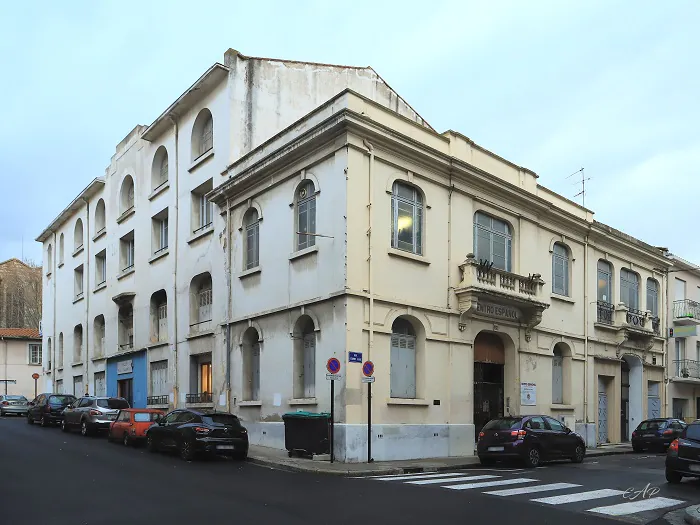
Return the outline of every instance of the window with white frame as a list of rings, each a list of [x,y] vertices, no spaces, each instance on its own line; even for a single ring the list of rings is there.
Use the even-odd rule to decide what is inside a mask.
[[[166,396],[169,394],[168,381],[168,360],[163,360],[150,363],[150,396],[154,397],[161,396]]]
[[[418,255],[422,255],[423,207],[423,200],[421,192],[417,188],[401,182],[395,182],[393,186],[392,195],[392,247]]]
[[[169,245],[168,238],[168,208],[166,208],[152,217],[152,247],[153,245],[152,253],[155,255],[159,254],[167,250]]]
[[[195,160],[213,148],[213,120],[211,112],[207,108],[203,108],[200,112],[195,120],[192,131],[192,160]]]
[[[42,344],[31,343],[29,344],[28,361],[30,365],[42,365]]]
[[[313,181],[307,180],[297,189],[296,202],[297,250],[301,250],[315,245],[316,221],[316,195]]]
[[[125,272],[132,269],[134,266],[135,247],[134,238],[134,232],[133,230],[120,239],[120,251],[121,271]]]
[[[630,309],[637,310],[639,309],[639,276],[635,273],[624,268],[620,270],[620,301]]]
[[[99,286],[106,282],[106,249],[101,251],[95,255],[95,285]]]
[[[83,221],[79,218],[76,222],[74,230],[74,252],[76,252],[82,248],[84,243],[83,238]]]
[[[560,243],[555,243],[553,247],[552,258],[552,289],[553,293],[564,296],[569,296],[569,252],[566,246]]]
[[[84,292],[83,287],[83,280],[84,276],[83,265],[79,265],[74,271],[74,294],[76,299],[82,297]]]
[[[259,266],[259,218],[257,210],[254,208],[250,208],[246,213],[244,217],[245,252],[245,268],[250,269]]]
[[[477,261],[484,261],[493,263],[493,267],[502,270],[511,271],[511,252],[512,238],[510,228],[506,222],[496,218],[492,217],[481,212],[476,212],[474,222],[474,250]]]
[[[415,331],[411,323],[407,319],[397,318],[392,325],[390,360],[390,397],[411,399],[416,398],[416,385],[417,381],[416,372],[416,352],[417,340]]]
[[[648,277],[647,282],[647,308],[651,313],[654,318],[659,316],[658,304],[659,286],[657,281]]]
[[[192,191],[192,230],[194,234],[209,229],[213,223],[213,204],[206,198],[206,194],[213,189],[213,179],[210,179],[199,186]]]

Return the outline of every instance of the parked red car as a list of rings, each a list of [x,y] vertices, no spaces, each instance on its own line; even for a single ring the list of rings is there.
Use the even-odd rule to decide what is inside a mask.
[[[115,421],[111,423],[109,430],[108,437],[109,441],[120,441],[126,446],[138,443],[146,439],[146,430],[164,415],[163,411],[154,409],[131,409],[122,409],[119,413]]]

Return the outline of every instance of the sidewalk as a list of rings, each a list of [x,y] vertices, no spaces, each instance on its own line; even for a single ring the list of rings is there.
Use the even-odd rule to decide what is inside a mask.
[[[288,471],[318,473],[343,476],[364,476],[387,475],[422,472],[435,472],[447,470],[476,468],[480,466],[479,459],[475,456],[389,461],[366,463],[342,463],[338,462],[330,463],[327,455],[322,459],[290,458],[285,450],[274,449],[255,445],[251,445],[249,451],[249,462]],[[627,444],[603,445],[595,449],[587,449],[586,458],[592,458],[602,456],[632,453],[631,445]]]

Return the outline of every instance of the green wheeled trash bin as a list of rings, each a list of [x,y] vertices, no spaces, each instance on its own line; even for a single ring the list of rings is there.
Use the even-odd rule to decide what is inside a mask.
[[[285,427],[285,447],[290,458],[295,455],[309,457],[317,455],[330,453],[330,413],[315,413],[300,411],[287,413],[282,416]]]

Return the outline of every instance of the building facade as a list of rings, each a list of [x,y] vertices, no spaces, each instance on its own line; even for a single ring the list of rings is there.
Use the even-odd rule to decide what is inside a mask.
[[[229,50],[224,65],[215,65],[153,124],[135,128],[118,147],[104,178],[94,180],[37,239],[59,256],[44,271],[44,340],[55,357],[47,387],[67,392],[123,395],[135,405],[209,407],[233,411],[246,421],[252,443],[284,448],[283,413],[296,410],[329,411],[331,398],[324,364],[333,356],[341,361],[341,377],[335,384],[336,456],[343,461],[367,460],[367,405],[371,402],[373,457],[378,460],[474,454],[475,439],[486,420],[503,414],[545,413],[582,434],[589,445],[627,440],[640,420],[665,409],[667,271],[673,264],[664,252],[594,220],[592,212],[538,185],[536,174],[489,152],[458,132],[437,133],[371,70],[247,58]],[[349,362],[349,352],[359,352],[376,367],[371,401],[360,364]]]
[[[43,388],[44,383],[41,379],[42,373],[42,339],[37,329],[15,328],[0,328],[0,380],[0,394],[22,395],[31,400],[35,398],[35,388]],[[32,377],[35,373],[40,375],[40,379],[36,380]]]

